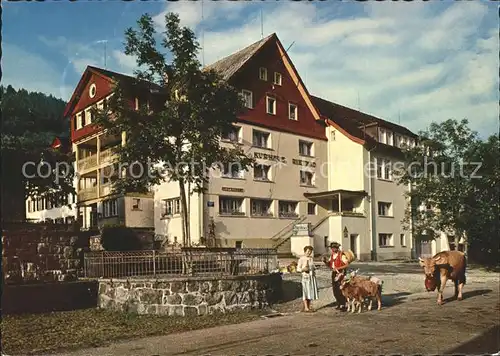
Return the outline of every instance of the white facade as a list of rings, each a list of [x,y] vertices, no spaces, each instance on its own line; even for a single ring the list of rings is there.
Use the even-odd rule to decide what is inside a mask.
[[[28,221],[39,222],[44,222],[48,221],[66,223],[76,220],[76,200],[72,194],[69,194],[66,199],[60,198],[57,200],[47,197],[33,198],[28,198],[26,201],[26,218]]]

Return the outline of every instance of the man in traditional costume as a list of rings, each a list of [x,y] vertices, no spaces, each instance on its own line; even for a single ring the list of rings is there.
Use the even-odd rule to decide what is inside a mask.
[[[334,297],[337,303],[336,309],[343,311],[347,310],[346,309],[346,299],[343,295],[340,289],[340,285],[342,281],[346,274],[346,269],[349,265],[350,262],[354,259],[351,251],[344,252],[340,250],[340,244],[336,242],[330,243],[331,253],[329,260],[325,255],[323,261],[332,271],[332,288]]]

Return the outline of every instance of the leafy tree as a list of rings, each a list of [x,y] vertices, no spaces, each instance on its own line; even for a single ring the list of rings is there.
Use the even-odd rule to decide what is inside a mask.
[[[488,264],[497,264],[500,260],[500,243],[499,239],[500,227],[500,150],[499,136],[495,135],[491,135],[488,140],[475,143],[470,150],[469,157],[470,162],[474,162],[478,166],[478,170],[471,177],[471,181],[472,187],[465,203],[466,219],[466,230],[469,242],[469,249],[471,257],[476,261]]]
[[[405,152],[406,169],[401,170],[397,178],[399,184],[411,184],[411,189],[408,195],[411,200],[411,209],[407,209],[404,223],[412,222],[414,236],[426,236],[431,239],[440,231],[454,234],[456,247],[461,237],[467,237],[468,219],[469,213],[466,208],[467,203],[472,191],[471,176],[474,170],[473,165],[468,164],[471,148],[479,142],[477,134],[469,129],[467,119],[460,122],[451,119],[440,123],[432,123],[427,130],[420,132],[419,144],[412,148],[406,147]]]
[[[25,218],[25,199],[29,196],[35,196],[54,189],[73,193],[72,180],[72,170],[63,170],[68,167],[72,160],[71,156],[61,151],[52,149],[50,145],[56,135],[67,137],[69,130],[69,122],[63,118],[62,114],[66,103],[62,100],[41,93],[29,92],[23,89],[16,90],[10,85],[6,87],[0,85],[2,118],[2,130],[1,134],[2,152],[2,220],[21,220]],[[59,179],[57,179],[55,170],[59,162],[65,162],[69,165],[59,165]],[[39,171],[41,175],[37,174],[36,166],[41,162],[45,162]],[[23,165],[27,162],[33,162],[33,165]]]
[[[136,232],[132,229],[124,226],[106,226],[102,228],[101,237],[101,243],[103,247],[106,251],[136,251],[142,249],[142,243]]]
[[[189,197],[192,193],[205,191],[209,170],[216,163],[238,162],[244,170],[254,162],[236,145],[220,146],[220,136],[229,132],[243,109],[243,103],[237,90],[224,81],[218,73],[202,69],[197,57],[199,46],[192,29],[180,26],[178,14],[168,13],[165,17],[165,33],[160,47],[156,41],[157,34],[150,15],[145,14],[137,21],[138,29],[129,28],[125,33],[125,54],[136,56],[138,67],[146,69],[135,71],[136,81],[131,85],[119,80],[105,112],[95,109],[96,122],[113,134],[126,133],[126,144],[116,150],[121,164],[137,162],[148,165],[143,174],[131,169],[115,183],[114,190],[118,192],[143,192],[164,181],[177,181],[180,193],[183,227],[183,245],[190,245],[189,214]],[[142,93],[149,92],[146,103],[136,110],[130,104],[130,99]],[[161,47],[168,51],[168,55],[161,52]]]

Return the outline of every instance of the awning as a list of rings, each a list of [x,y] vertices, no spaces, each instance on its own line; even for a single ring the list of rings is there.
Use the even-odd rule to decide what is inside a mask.
[[[304,193],[304,197],[305,197],[309,199],[328,198],[332,198],[337,196],[340,195],[343,197],[364,197],[368,195],[369,194],[365,191],[361,191],[341,190],[334,190],[330,191],[327,191],[315,193]]]

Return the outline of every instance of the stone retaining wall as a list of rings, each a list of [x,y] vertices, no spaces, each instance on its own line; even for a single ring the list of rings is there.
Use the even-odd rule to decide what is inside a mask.
[[[212,277],[188,277],[165,279],[141,279],[117,280],[103,279],[99,280],[98,304],[100,308],[140,314],[158,314],[174,316],[183,316],[200,315],[229,312],[236,309],[263,308],[270,306],[281,299],[282,287],[282,279],[280,274],[269,274],[256,276],[236,276],[216,278]]]
[[[20,283],[75,280],[82,269],[83,252],[88,248],[88,237],[85,233],[79,232],[77,227],[70,225],[42,224],[28,223],[22,224],[3,224],[2,229],[2,262],[3,278],[6,283]]]

